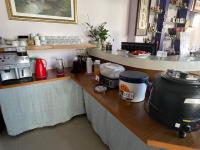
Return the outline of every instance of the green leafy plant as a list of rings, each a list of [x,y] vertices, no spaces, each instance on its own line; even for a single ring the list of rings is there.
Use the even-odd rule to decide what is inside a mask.
[[[90,23],[85,23],[88,29],[88,33],[89,31],[88,36],[94,40],[95,41],[99,41],[99,32],[97,28],[96,30],[96,26],[95,28],[94,26],[89,24]]]
[[[85,23],[87,28],[88,28],[88,36],[94,40],[94,41],[98,41],[100,40],[102,42],[106,41],[109,36],[109,30],[107,30],[105,26],[106,26],[107,22],[105,22],[103,23],[98,26],[94,26],[88,23]]]
[[[102,42],[107,40],[107,39],[109,35],[108,32],[109,34],[109,29],[108,31],[105,27],[107,23],[106,22],[102,23],[99,27],[98,25],[99,37]]]

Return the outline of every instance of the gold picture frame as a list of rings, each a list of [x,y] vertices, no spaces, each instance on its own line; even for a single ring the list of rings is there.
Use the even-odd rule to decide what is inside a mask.
[[[39,22],[58,23],[72,24],[76,24],[78,23],[77,10],[77,0],[59,0],[59,2],[66,2],[70,3],[70,12],[68,10],[68,14],[64,14],[65,10],[67,13],[67,4],[66,6],[66,10],[63,9],[63,7],[62,5],[62,9],[58,8],[58,12],[63,15],[70,15],[68,16],[63,16],[43,14],[39,13],[37,15],[38,10],[41,12],[42,9],[35,9],[37,11],[33,11],[33,10],[29,8],[38,8],[36,6],[37,3],[32,0],[5,0],[8,14],[8,16],[10,20],[29,21]],[[34,6],[35,7],[31,7],[31,5],[31,4],[23,4],[23,6],[25,6],[30,9],[26,9],[22,7],[20,7],[20,12],[18,12],[16,6],[18,1],[24,1],[28,2],[33,3],[32,6]],[[41,2],[46,3],[45,1],[49,2],[49,5],[54,3],[54,2],[58,3],[58,1],[52,0],[41,0]],[[42,5],[38,3],[38,7],[42,7]],[[50,6],[49,9],[49,10],[53,10]],[[48,9],[45,9],[46,12],[48,13]],[[60,10],[64,10],[64,12],[60,12]],[[43,7],[46,7],[47,3],[46,5]],[[28,12],[30,10],[31,13]],[[27,10],[29,10],[28,11],[24,11]],[[51,13],[53,13],[52,11]],[[19,7],[19,4],[18,5]]]
[[[147,31],[149,19],[150,6],[151,0],[138,0],[137,14],[136,29],[135,35],[138,36],[143,36],[147,35]]]
[[[200,13],[200,0],[193,0],[193,2],[192,11],[195,12]]]

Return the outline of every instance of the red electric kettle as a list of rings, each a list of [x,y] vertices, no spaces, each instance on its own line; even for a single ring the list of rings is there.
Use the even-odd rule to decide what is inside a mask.
[[[46,70],[47,64],[46,60],[40,58],[36,58],[35,61],[35,75],[36,79],[43,80],[41,79],[46,79],[47,78],[47,74]]]

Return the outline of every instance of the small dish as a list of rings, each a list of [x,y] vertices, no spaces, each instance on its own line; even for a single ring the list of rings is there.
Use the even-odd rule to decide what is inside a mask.
[[[105,93],[108,89],[105,85],[99,84],[95,86],[94,89],[95,92],[101,94],[105,94]]]

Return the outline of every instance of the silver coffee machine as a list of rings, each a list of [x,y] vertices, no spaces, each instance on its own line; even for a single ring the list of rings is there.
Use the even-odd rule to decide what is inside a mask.
[[[1,84],[7,84],[18,83],[23,82],[32,81],[32,74],[30,66],[30,60],[25,47],[17,47],[15,48],[5,48],[5,52],[1,53],[0,54],[0,74]]]

